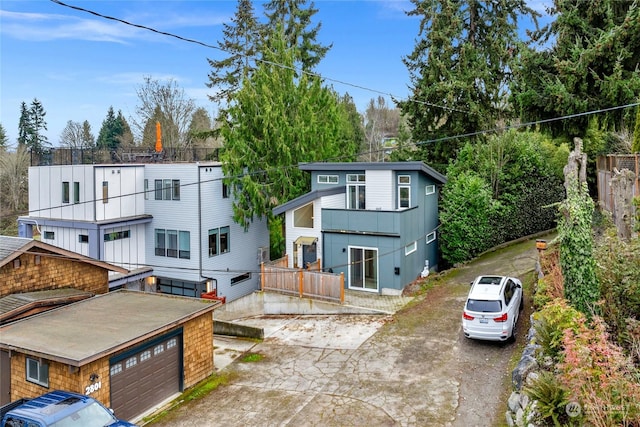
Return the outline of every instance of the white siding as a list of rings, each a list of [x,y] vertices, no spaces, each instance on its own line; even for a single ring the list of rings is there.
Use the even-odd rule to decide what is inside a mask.
[[[393,178],[393,172],[389,170],[366,170],[366,209],[371,210],[395,210],[394,194],[395,184]]]
[[[89,255],[89,247],[88,243],[79,243],[79,234],[88,234],[88,230],[84,229],[76,229],[64,227],[42,226],[44,227],[40,227],[41,233],[41,240],[45,243],[49,244],[71,251],[87,256]],[[54,232],[54,239],[45,239],[45,232]]]
[[[132,226],[107,228],[103,229],[101,239],[103,239],[105,234],[123,231],[129,231],[129,237],[110,241],[104,241],[101,250],[101,259],[107,262],[115,264],[131,270],[139,267],[145,265],[145,226],[141,224]]]
[[[95,202],[96,218],[97,221],[124,218],[142,214],[145,212],[144,188],[142,166],[131,167],[119,165],[107,165],[103,166],[95,167],[95,182],[94,189],[96,196]],[[105,203],[103,199],[103,182],[108,182],[108,201]]]

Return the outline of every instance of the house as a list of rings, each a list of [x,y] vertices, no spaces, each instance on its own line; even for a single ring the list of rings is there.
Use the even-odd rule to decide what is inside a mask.
[[[215,291],[229,301],[259,289],[259,264],[268,256],[269,238],[266,220],[256,219],[247,231],[233,221],[232,197],[224,182],[221,162],[206,161],[185,163],[87,164],[36,166],[29,168],[29,215],[18,218],[20,237],[30,237],[38,231],[44,242],[131,270],[146,267],[153,269],[145,284],[167,294],[198,297],[205,292]]]
[[[221,302],[120,289],[96,296],[4,325],[0,327],[0,387],[10,400],[26,397],[35,397],[55,388],[90,395],[113,409],[118,418],[131,420],[211,375],[214,371],[213,336],[213,311]]]
[[[302,268],[320,259],[323,270],[345,274],[345,288],[380,293],[400,293],[404,287],[425,272],[437,269],[438,253],[438,201],[439,187],[447,181],[445,177],[421,161],[379,163],[312,163],[299,165],[302,170],[310,172],[312,191],[273,209],[275,215],[285,214],[286,246],[290,268]]]

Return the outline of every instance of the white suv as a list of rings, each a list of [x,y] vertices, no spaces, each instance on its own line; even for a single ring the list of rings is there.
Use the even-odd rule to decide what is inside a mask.
[[[467,298],[462,316],[462,325],[465,337],[475,339],[498,341],[511,340],[515,338],[515,329],[519,314],[524,306],[522,285],[520,280],[512,277],[486,275],[477,277],[471,284],[471,289]]]

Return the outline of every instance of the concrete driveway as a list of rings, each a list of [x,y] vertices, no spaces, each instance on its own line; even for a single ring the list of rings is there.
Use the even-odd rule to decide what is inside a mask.
[[[265,328],[265,339],[260,342],[218,337],[214,339],[216,368],[228,375],[231,381],[198,400],[178,406],[150,425],[157,426],[490,426],[502,424],[505,409],[504,400],[510,377],[509,361],[518,345],[469,341],[462,336],[460,324],[460,314],[471,280],[478,274],[501,274],[522,277],[534,269],[537,256],[534,239],[486,255],[462,267],[432,278],[435,286],[393,314],[334,315],[267,317],[253,316],[244,320]],[[237,356],[248,353],[260,354],[262,359],[255,362],[245,362]],[[528,327],[526,323],[530,310],[528,306],[518,327],[521,337]]]

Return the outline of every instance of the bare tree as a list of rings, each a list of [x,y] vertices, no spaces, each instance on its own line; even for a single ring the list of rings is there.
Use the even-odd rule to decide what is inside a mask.
[[[69,119],[65,127],[60,135],[60,144],[67,147],[72,148],[83,148],[83,139],[82,141],[83,130],[82,126],[79,122],[75,122]]]
[[[159,109],[163,146],[169,148],[180,148],[186,146],[188,131],[192,116],[196,108],[194,100],[187,97],[185,91],[179,87],[176,81],[171,79],[164,83],[154,79],[149,76],[145,76],[144,83],[136,90],[140,103],[136,108],[137,118],[132,119],[133,128],[140,140],[144,141],[145,128],[150,120],[154,120],[154,125]]]
[[[15,212],[25,209],[27,205],[28,185],[28,170],[30,162],[30,156],[26,145],[19,145],[16,151],[5,152],[0,158],[0,182],[2,191],[0,191],[0,206],[4,212],[0,213],[0,217],[4,218],[8,212]]]
[[[377,100],[371,99],[367,107],[364,118],[365,135],[368,146],[368,153],[361,154],[361,159],[373,162],[383,161],[385,156],[383,142],[388,138],[396,137],[398,133],[398,129],[400,121],[400,110],[396,108],[390,108],[383,97],[379,96]]]

